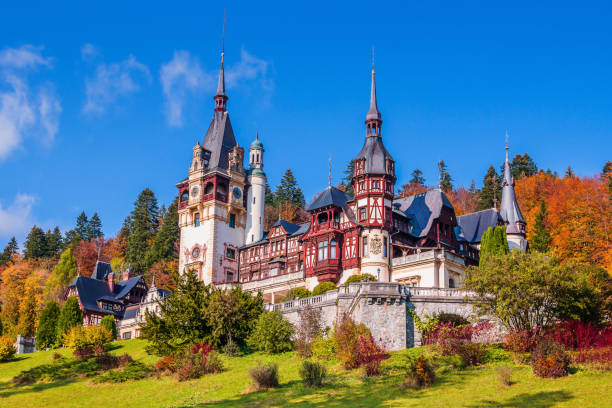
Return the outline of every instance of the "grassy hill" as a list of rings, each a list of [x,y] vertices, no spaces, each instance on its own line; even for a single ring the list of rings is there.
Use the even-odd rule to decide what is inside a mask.
[[[219,374],[206,376],[197,380],[179,382],[173,377],[150,378],[116,384],[96,384],[89,378],[73,379],[22,386],[12,385],[11,378],[23,371],[50,362],[52,352],[41,352],[19,356],[16,361],[0,364],[0,407],[101,407],[106,406],[129,407],[309,407],[485,407],[493,406],[504,407],[528,406],[533,407],[598,407],[611,406],[609,397],[612,393],[612,373],[604,371],[579,370],[568,377],[557,379],[543,379],[535,377],[528,366],[515,366],[503,352],[497,352],[500,362],[461,371],[452,370],[439,375],[434,387],[417,390],[402,390],[400,386],[403,380],[402,369],[404,359],[411,353],[419,353],[419,348],[394,353],[385,363],[386,375],[373,379],[362,379],[359,371],[345,371],[329,362],[330,380],[326,386],[317,390],[304,389],[298,373],[300,361],[294,353],[271,356],[256,353],[241,357],[229,358],[223,357],[226,370]],[[247,392],[250,382],[247,370],[259,361],[265,362],[275,360],[279,366],[281,388],[272,391]],[[112,354],[128,353],[135,359],[151,365],[157,359],[146,354],[141,339],[116,342]],[[496,369],[499,364],[513,365],[513,383],[510,387],[501,386]],[[69,351],[61,350],[61,354],[68,356]]]

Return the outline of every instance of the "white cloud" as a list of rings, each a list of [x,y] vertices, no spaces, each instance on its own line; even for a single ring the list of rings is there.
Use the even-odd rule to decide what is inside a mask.
[[[18,194],[12,203],[5,208],[0,201],[0,238],[9,238],[15,235],[20,241],[24,236],[31,227],[32,223],[32,208],[36,200],[34,196],[26,194]]]
[[[104,113],[108,106],[116,101],[120,97],[136,92],[140,89],[143,80],[150,81],[150,74],[147,66],[137,61],[133,55],[130,55],[127,60],[116,63],[106,64],[102,63],[97,66],[94,77],[86,79],[86,102],[83,108],[83,112],[93,114],[99,114]]]
[[[218,67],[210,70],[202,69],[198,59],[190,55],[188,51],[175,51],[172,60],[162,66],[160,72],[160,78],[165,99],[165,114],[169,125],[179,127],[183,125],[183,111],[189,97],[215,91],[218,79]],[[249,84],[256,84],[264,90],[269,91],[273,89],[273,83],[267,76],[269,63],[250,54],[242,48],[240,61],[236,64],[226,67],[227,88],[243,87]]]
[[[47,66],[51,66],[51,58],[41,56],[42,47],[35,47],[31,45],[25,45],[18,49],[12,48],[7,48],[0,52],[0,67],[7,68],[23,69],[26,68],[35,68],[40,65]]]
[[[27,45],[17,49],[8,48],[0,52],[0,85],[2,89],[0,93],[0,160],[7,158],[12,151],[19,147],[27,136],[36,136],[38,140],[43,140],[48,143],[52,142],[59,128],[59,117],[61,110],[61,104],[55,94],[54,87],[48,81],[33,91],[26,71],[42,66],[49,68],[51,59],[41,56],[42,48]]]
[[[85,43],[81,48],[81,56],[83,60],[87,61],[92,59],[98,55],[99,53],[98,49],[93,45],[90,43]]]
[[[185,51],[175,51],[173,58],[170,62],[162,65],[160,72],[160,78],[165,98],[166,111],[166,115],[168,122],[171,126],[182,126],[183,122],[183,107],[189,94],[212,89],[215,83],[214,77],[201,69],[199,62],[196,58],[190,56],[189,52]]]

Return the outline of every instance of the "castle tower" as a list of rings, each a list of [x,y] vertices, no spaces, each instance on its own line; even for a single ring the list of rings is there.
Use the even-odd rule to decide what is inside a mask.
[[[259,140],[257,132],[256,138],[252,143],[249,149],[249,163],[248,182],[250,186],[248,191],[247,202],[247,218],[245,242],[248,244],[259,241],[263,238],[264,206],[265,194],[266,176],[263,170],[263,160],[264,148],[262,142]]]
[[[382,139],[382,120],[377,104],[375,73],[374,65],[372,63],[370,108],[366,116],[366,137],[363,147],[355,159],[355,168],[353,178],[355,213],[357,220],[363,227],[361,234],[359,247],[361,259],[361,273],[369,273],[377,277],[381,281],[390,281],[389,269],[390,245],[389,235],[392,229],[392,204],[395,180],[394,161],[384,146]]]
[[[502,185],[502,194],[500,210],[500,215],[505,223],[508,243],[511,250],[515,248],[522,250],[526,250],[528,246],[526,238],[526,223],[522,215],[521,211],[517,202],[514,188],[515,184],[510,167],[509,158],[509,147],[506,142],[506,153],[504,167],[504,179]]]
[[[214,99],[215,103],[213,117],[202,143],[197,142],[193,149],[192,159],[187,178],[177,184],[179,191],[179,217],[180,237],[179,274],[189,269],[195,271],[198,277],[207,284],[232,282],[237,279],[238,248],[244,244],[246,221],[246,201],[244,194],[247,180],[243,163],[245,150],[237,144],[227,110],[228,97],[225,92],[224,69],[224,51],[222,47],[218,87]]]

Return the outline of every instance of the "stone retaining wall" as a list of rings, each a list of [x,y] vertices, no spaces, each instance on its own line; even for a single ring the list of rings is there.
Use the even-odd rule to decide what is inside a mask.
[[[421,345],[421,335],[416,329],[409,310],[413,308],[419,317],[442,313],[454,313],[468,318],[473,316],[472,293],[460,289],[422,288],[409,287],[396,283],[363,282],[365,283],[352,283],[321,295],[277,304],[269,304],[265,306],[267,310],[279,310],[293,325],[299,322],[299,312],[307,307],[317,307],[321,309],[324,325],[331,327],[347,313],[356,323],[364,323],[371,331],[374,338],[390,351]]]

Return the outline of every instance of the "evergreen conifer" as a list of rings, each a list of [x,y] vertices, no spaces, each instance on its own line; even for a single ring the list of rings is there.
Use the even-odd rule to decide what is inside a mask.
[[[126,259],[136,272],[144,272],[146,268],[146,257],[150,243],[154,237],[159,225],[158,203],[154,193],[147,188],[139,194],[130,217],[129,234],[127,241],[127,250]]]
[[[530,247],[533,251],[542,252],[548,252],[552,238],[547,226],[546,222],[547,214],[547,208],[544,200],[540,200],[540,207],[538,212],[536,215],[532,238],[530,241]]]
[[[46,256],[47,252],[46,236],[42,229],[34,225],[31,230],[26,239],[25,245],[24,256],[25,259],[32,259],[43,258]]]
[[[501,199],[501,179],[493,166],[490,166],[483,180],[483,186],[479,193],[478,208],[477,206],[478,211],[497,207]]]
[[[83,324],[83,314],[80,308],[78,300],[76,296],[70,296],[66,301],[63,306],[60,313],[58,320],[57,327],[57,336],[59,343],[63,342],[63,335],[74,326],[78,326]]]
[[[86,232],[88,241],[93,238],[98,238],[103,237],[102,226],[101,221],[97,212],[95,212],[87,224]]]
[[[75,238],[78,240],[82,240],[89,241],[88,230],[88,226],[89,222],[87,217],[84,211],[77,217],[75,229],[73,230],[78,237]]]
[[[424,185],[425,183],[425,178],[423,177],[423,173],[420,169],[416,169],[411,173],[411,178],[409,182],[411,184]]]
[[[14,255],[18,254],[18,245],[16,240],[14,236],[13,236],[6,246],[3,251],[0,255],[0,266],[6,265],[13,260]]]
[[[41,314],[36,334],[36,346],[38,350],[42,350],[54,347],[57,343],[57,335],[58,331],[57,328],[60,311],[60,305],[55,301],[50,301],[43,310]]]

